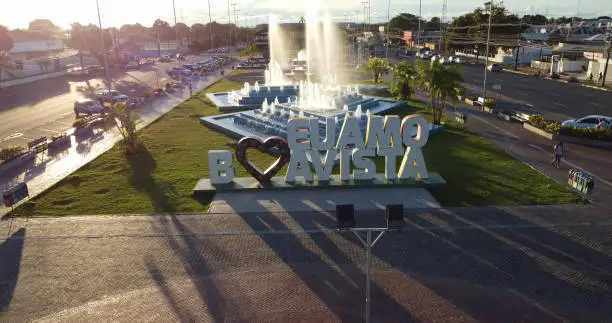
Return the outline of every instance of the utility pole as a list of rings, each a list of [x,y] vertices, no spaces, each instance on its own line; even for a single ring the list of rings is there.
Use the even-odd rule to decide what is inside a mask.
[[[444,0],[443,3],[442,12],[442,16],[440,19],[440,51],[442,51],[442,49],[444,42],[444,21],[446,20],[447,6],[447,0]],[[446,52],[446,46],[444,46],[444,52]]]
[[[608,47],[607,54],[606,62],[605,64],[603,76],[601,84],[602,88],[603,86],[604,88],[608,70],[608,66],[610,62],[610,57],[612,50],[612,34],[611,32],[608,36],[610,44]]]
[[[483,103],[484,105],[484,100],[486,100],[486,91],[487,77],[487,73],[489,54],[489,43],[490,39],[491,23],[492,13],[493,15],[492,8],[493,5],[492,1],[490,1],[485,3],[485,6],[487,6],[489,10],[488,31],[487,35],[486,52],[485,63],[484,68],[484,72],[483,93]]]
[[[417,41],[417,45],[420,44],[421,32],[421,17],[422,11],[421,13],[422,5],[422,0],[419,0],[419,8],[418,25]]]
[[[234,44],[237,44],[238,40],[238,31],[237,27],[238,25],[237,12],[237,8],[236,10],[237,3],[232,3],[234,20],[234,37],[235,41]],[[230,27],[231,29],[231,24]]]
[[[210,42],[210,49],[212,49],[214,48],[213,37],[213,32],[212,27],[213,29],[212,20],[211,11],[210,0],[208,0],[209,18],[209,24]]]
[[[98,17],[100,33],[101,49],[101,53],[103,57],[103,60],[106,84],[107,88],[110,89],[111,85],[110,80],[108,74],[108,64],[106,55],[106,51],[104,41],[104,32],[102,28],[101,15],[100,16],[99,2],[100,1],[96,0],[96,5]]]
[[[227,1],[228,7],[228,37],[230,44],[229,44],[231,47],[231,38],[232,40],[231,33],[231,27],[230,29],[231,23],[231,17],[230,6],[230,2],[229,0]]]
[[[174,27],[176,35],[176,39],[177,57],[178,59],[178,54],[180,53],[179,48],[179,35],[177,25],[177,21],[175,4],[175,0],[172,1],[173,6],[174,22]],[[177,65],[179,61],[177,58]]]

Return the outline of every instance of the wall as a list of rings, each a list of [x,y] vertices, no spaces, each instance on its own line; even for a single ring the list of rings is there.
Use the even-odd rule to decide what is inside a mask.
[[[599,75],[600,71],[603,75],[605,64],[605,60],[598,60],[596,61],[590,61],[587,70],[587,78],[592,72],[593,76],[593,80],[597,82]],[[608,70],[606,78],[606,81],[607,85],[611,85],[612,81],[612,58],[608,66]]]
[[[560,71],[563,72],[583,72],[583,66],[587,66],[587,61],[576,61],[562,60],[560,64]]]

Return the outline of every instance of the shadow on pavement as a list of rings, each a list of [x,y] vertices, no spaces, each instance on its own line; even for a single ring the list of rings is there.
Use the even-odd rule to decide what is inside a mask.
[[[0,312],[2,312],[8,308],[12,300],[19,276],[21,261],[25,235],[25,229],[21,228],[12,235],[6,240],[0,244]]]
[[[426,215],[410,215],[406,216],[409,232],[386,236],[374,250],[375,255],[416,280],[479,321],[512,322],[524,321],[545,322],[566,320],[573,321],[592,321],[605,320],[612,315],[610,286],[612,286],[612,258],[586,244],[570,239],[576,232],[556,232],[499,209],[488,208],[477,212],[466,210],[451,212],[444,210],[434,211]]]
[[[70,92],[70,80],[65,77],[60,77],[16,86],[5,88],[0,91],[0,111],[5,111],[22,106],[33,106],[43,101],[53,97],[68,93]]]

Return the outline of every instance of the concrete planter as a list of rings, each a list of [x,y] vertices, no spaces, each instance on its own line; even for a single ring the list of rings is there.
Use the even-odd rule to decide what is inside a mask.
[[[0,173],[11,170],[12,169],[33,161],[36,157],[36,153],[34,152],[27,152],[22,155],[16,158],[4,163],[0,166]]]
[[[92,128],[89,124],[79,129],[75,129],[74,132],[75,137],[82,137],[93,134],[92,133]]]
[[[465,99],[465,97],[460,95],[457,96],[459,102],[460,101],[464,101]]]
[[[495,113],[495,116],[500,119],[510,122],[512,121],[512,118],[508,115],[504,113],[500,112],[496,112],[498,113]]]
[[[587,146],[608,149],[612,149],[612,142],[608,141],[604,141],[596,140],[585,138],[569,136],[560,135],[549,133],[545,131],[535,127],[526,122],[523,125],[525,129],[553,141],[560,141],[568,143],[572,143]]]
[[[65,145],[68,143],[70,143],[70,136],[65,136],[50,142],[48,144],[49,149],[56,149]]]
[[[488,106],[483,106],[483,111],[487,113],[493,114],[495,110],[494,108],[486,107]]]

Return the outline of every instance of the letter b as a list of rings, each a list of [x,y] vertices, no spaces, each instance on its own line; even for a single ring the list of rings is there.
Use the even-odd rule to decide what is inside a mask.
[[[227,184],[232,182],[235,176],[235,171],[232,165],[232,153],[227,150],[212,150],[208,152],[209,170],[209,177],[212,184]]]

